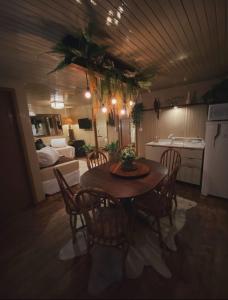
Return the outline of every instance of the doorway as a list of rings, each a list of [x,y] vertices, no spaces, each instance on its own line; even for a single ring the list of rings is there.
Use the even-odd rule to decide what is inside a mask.
[[[32,204],[32,195],[29,182],[23,148],[17,121],[16,99],[14,90],[8,89],[0,88],[0,127],[1,145],[0,149],[1,165],[0,171],[1,185],[1,208],[0,216],[3,220],[24,210]]]

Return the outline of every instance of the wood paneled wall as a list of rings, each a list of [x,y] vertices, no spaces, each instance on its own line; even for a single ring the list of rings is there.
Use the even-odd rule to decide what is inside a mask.
[[[190,95],[190,102],[192,103],[193,99],[192,98],[195,93],[196,97],[195,102],[197,105],[181,107],[177,109],[172,108],[168,109],[161,109],[160,112],[159,121],[157,118],[153,110],[143,112],[143,119],[141,123],[141,128],[137,129],[138,143],[138,149],[139,155],[144,155],[145,143],[152,141],[156,136],[160,138],[167,138],[169,134],[174,134],[175,136],[186,137],[199,137],[204,138],[205,132],[205,124],[207,117],[208,105],[200,105],[199,102],[202,102],[202,95],[203,95],[216,84],[222,80],[215,77],[215,79],[177,86],[172,88],[151,91],[151,93],[145,93],[142,97],[141,101],[143,102],[144,108],[149,109],[153,108],[153,103],[155,98],[159,99],[162,106],[173,104],[175,105],[182,104],[182,105],[186,103],[187,96]]]
[[[138,131],[138,150],[140,156],[144,156],[145,143],[152,141],[156,136],[159,138],[167,138],[169,134],[173,134],[180,137],[199,137],[204,138],[205,134],[205,123],[207,119],[207,115],[208,105],[196,105],[182,108],[174,109],[167,109],[161,110],[159,120],[157,118],[154,111],[148,111],[144,112],[141,127]]]

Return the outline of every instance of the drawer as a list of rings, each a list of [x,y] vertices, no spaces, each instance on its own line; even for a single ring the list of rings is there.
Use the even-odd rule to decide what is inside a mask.
[[[201,149],[191,149],[183,148],[182,151],[182,157],[185,158],[183,157],[190,158],[195,158],[202,159],[203,154],[203,150]]]
[[[177,180],[178,180],[189,183],[199,185],[201,184],[201,170],[197,168],[187,167],[182,165],[178,173]]]
[[[201,169],[202,165],[202,159],[187,157],[182,157],[181,164],[183,166],[189,167],[193,167]]]

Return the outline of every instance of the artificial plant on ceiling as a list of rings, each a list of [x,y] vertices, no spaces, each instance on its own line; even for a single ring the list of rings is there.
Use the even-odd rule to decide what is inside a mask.
[[[104,98],[109,98],[117,93],[121,95],[122,98],[131,99],[137,96],[140,89],[149,89],[151,86],[151,82],[156,74],[155,68],[148,69],[143,71],[139,71],[132,67],[115,58],[106,51],[108,47],[103,45],[96,44],[92,39],[95,26],[91,22],[85,30],[73,35],[71,34],[66,35],[62,40],[58,42],[50,52],[53,53],[57,53],[63,56],[61,61],[51,73],[62,69],[71,64],[77,65],[87,69],[89,72],[93,72],[100,80],[99,86],[97,90],[98,97],[102,103]]]

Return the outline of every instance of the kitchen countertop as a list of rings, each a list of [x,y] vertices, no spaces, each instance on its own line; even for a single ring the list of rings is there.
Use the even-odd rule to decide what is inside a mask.
[[[169,147],[182,148],[199,149],[204,149],[205,145],[205,142],[203,141],[197,141],[191,140],[193,141],[188,140],[178,141],[173,141],[170,139],[162,139],[157,142],[152,142],[146,143],[146,146],[158,146]]]

